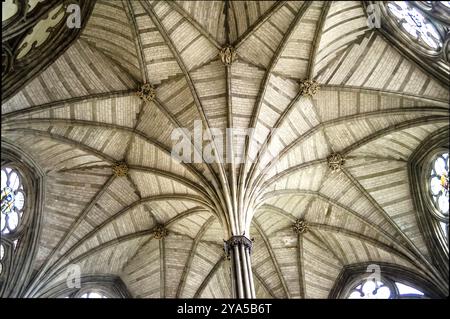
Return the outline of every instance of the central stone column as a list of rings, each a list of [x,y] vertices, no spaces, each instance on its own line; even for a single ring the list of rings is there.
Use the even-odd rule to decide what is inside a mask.
[[[225,247],[224,248],[226,256],[231,258],[235,289],[237,298],[256,298],[251,265],[251,256],[253,241],[244,236],[234,236],[224,243]]]

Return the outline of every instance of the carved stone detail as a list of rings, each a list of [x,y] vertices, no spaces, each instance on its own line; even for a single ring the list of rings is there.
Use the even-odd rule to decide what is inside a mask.
[[[345,161],[345,159],[343,155],[339,153],[333,153],[327,157],[328,166],[333,172],[339,170],[344,165]]]
[[[307,222],[305,220],[301,219],[296,219],[296,220],[293,224],[293,229],[295,233],[301,234],[305,233],[309,230],[309,226]]]
[[[156,99],[156,90],[151,84],[147,83],[146,83],[142,85],[136,93],[140,99],[141,97],[141,99],[146,102],[150,102]]]
[[[236,52],[234,48],[230,46],[229,46],[222,48],[219,53],[219,55],[223,64],[227,65],[231,65],[234,61],[236,56]]]
[[[118,162],[114,164],[112,168],[113,172],[116,177],[122,177],[127,175],[128,173],[128,167],[126,163],[124,162]]]
[[[311,96],[315,95],[320,88],[319,84],[315,80],[311,80],[305,79],[306,80],[302,80],[299,82],[300,90],[300,94],[303,96]]]
[[[153,230],[153,234],[154,238],[159,240],[165,238],[168,234],[168,230],[163,226],[165,225],[157,225]]]
[[[229,256],[229,252],[233,249],[234,246],[238,246],[243,245],[244,247],[249,249],[250,253],[252,252],[253,243],[254,239],[250,239],[245,236],[241,235],[239,236],[232,236],[228,241],[224,241],[224,250],[225,256]]]
[[[223,260],[226,261],[230,261],[231,259],[230,253],[227,247],[226,249],[224,246],[223,253]]]

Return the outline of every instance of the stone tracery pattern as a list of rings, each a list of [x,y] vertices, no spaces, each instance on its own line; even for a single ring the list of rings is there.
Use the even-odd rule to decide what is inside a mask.
[[[393,282],[390,280],[385,278],[380,280],[370,278],[368,279],[363,279],[359,282],[357,284],[347,297],[349,299],[400,299],[405,296],[419,298],[425,295],[423,292],[412,287],[399,282]]]
[[[39,1],[25,0],[23,1],[10,1],[2,2],[2,10],[6,15],[2,16],[2,90],[4,99],[9,98],[28,82],[35,77],[37,73],[49,65],[55,59],[64,52],[67,47],[79,34],[86,23],[94,5],[94,1],[89,0],[85,1],[72,0],[66,1],[59,0],[49,1]],[[70,4],[78,5],[80,14],[79,18],[81,23],[80,28],[68,28],[66,22],[69,17],[67,9]]]
[[[431,214],[439,223],[448,242],[449,213],[449,155],[448,151],[437,153],[430,163],[429,174],[427,181],[428,184],[429,196],[436,213]]]
[[[437,209],[443,214],[448,214],[449,208],[448,209],[449,195],[449,157],[448,152],[438,155],[431,164],[430,181],[430,189],[434,204]]]
[[[23,178],[17,170],[9,167],[2,167],[1,172],[1,233],[4,235],[15,231],[18,226],[20,225],[25,207],[26,199],[26,194],[23,185],[22,178]]]
[[[369,16],[377,15],[379,24],[377,30],[385,35],[389,40],[398,45],[399,49],[419,64],[423,61],[422,66],[437,78],[444,80],[450,69],[448,57],[449,53],[448,43],[450,39],[449,32],[448,17],[450,10],[442,1],[387,1],[383,2],[373,1],[365,1]]]
[[[442,40],[438,32],[431,22],[424,17],[418,10],[408,5],[406,1],[388,2],[388,9],[398,20],[398,21],[404,29],[413,39],[434,50],[437,50],[442,47]]]

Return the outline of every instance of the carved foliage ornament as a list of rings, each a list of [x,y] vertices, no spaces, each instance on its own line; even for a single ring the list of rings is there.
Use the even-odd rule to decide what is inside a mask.
[[[241,235],[243,236],[234,236],[232,237],[227,241],[224,240],[224,258],[229,261],[229,254],[233,247],[238,246],[238,247],[242,245],[246,248],[248,248],[250,253],[252,252],[253,243],[254,239],[250,239],[245,236]]]
[[[153,230],[153,234],[154,238],[159,240],[165,238],[168,234],[168,230],[163,226],[165,225],[157,225]]]
[[[146,83],[142,85],[136,93],[138,97],[142,99],[143,101],[148,102],[155,100],[156,96],[156,90],[151,84],[147,83]]]
[[[344,165],[345,161],[345,159],[343,155],[339,153],[333,153],[327,157],[328,166],[333,172],[338,170]]]
[[[128,167],[126,163],[122,162],[118,162],[114,164],[112,168],[113,172],[116,177],[122,177],[127,175],[128,173]]]
[[[227,65],[231,65],[234,61],[236,57],[236,52],[234,48],[230,46],[229,46],[222,48],[219,53],[219,55],[223,64]]]
[[[300,94],[303,96],[311,96],[315,95],[320,88],[319,84],[315,80],[311,80],[305,79],[306,80],[302,80],[299,82],[300,90]]]
[[[293,225],[293,229],[295,233],[301,234],[305,233],[309,230],[309,226],[307,222],[306,221],[301,219],[297,219],[294,223]]]

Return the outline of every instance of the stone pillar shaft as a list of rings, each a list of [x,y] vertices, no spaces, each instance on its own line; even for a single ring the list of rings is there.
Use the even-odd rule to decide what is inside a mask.
[[[256,294],[254,285],[253,274],[251,264],[250,248],[246,248],[245,251],[247,263],[247,268],[249,272],[250,287],[251,289],[252,298],[256,298]]]
[[[237,298],[245,298],[244,293],[243,287],[244,287],[242,275],[241,262],[238,246],[234,246],[233,249],[232,259],[235,271],[234,270],[237,292]]]
[[[235,281],[236,297],[240,299],[246,298],[251,299],[256,298],[253,277],[251,266],[251,258],[252,241],[244,236],[233,236],[226,243],[226,254],[230,253],[233,266],[234,279]]]

